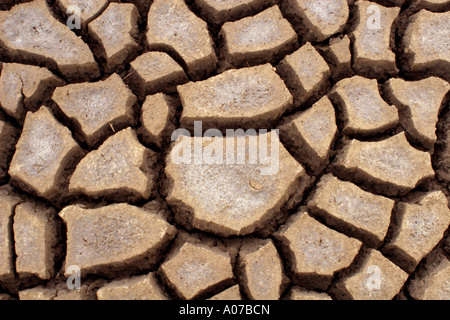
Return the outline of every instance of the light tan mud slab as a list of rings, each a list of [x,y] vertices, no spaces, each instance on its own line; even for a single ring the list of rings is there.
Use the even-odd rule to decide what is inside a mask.
[[[184,1],[172,0],[155,0],[151,6],[148,16],[147,31],[146,37],[149,49],[167,51],[175,56],[180,57],[184,64],[190,77],[194,79],[199,79],[208,75],[217,67],[217,59],[213,45],[213,41],[209,34],[206,22],[197,17],[188,7]]]
[[[193,127],[194,121],[202,121],[204,127],[218,128],[239,128],[243,127],[258,128],[264,128],[284,113],[293,104],[292,96],[282,80],[276,73],[270,64],[265,64],[260,66],[230,70],[204,81],[192,82],[179,86],[178,90],[183,107],[181,118],[181,124],[187,127]]]
[[[120,76],[115,73],[105,80],[93,83],[70,84],[56,89],[52,98],[64,115],[69,118],[77,129],[79,135],[78,138],[84,142],[92,146],[98,144],[101,140],[110,135],[115,131],[134,123],[134,115],[133,106],[137,99],[124,83]]]
[[[169,183],[167,201],[175,211],[178,220],[184,224],[205,231],[216,233],[223,236],[240,235],[245,235],[262,228],[276,218],[281,208],[296,191],[302,191],[308,178],[302,166],[286,151],[275,133],[251,137],[245,136],[216,138],[211,143],[196,137],[190,138],[182,135],[167,157],[167,165],[165,170]],[[259,147],[263,148],[264,142],[268,144],[269,151],[273,147],[279,155],[278,164],[269,162],[275,158],[270,157],[263,159],[268,164],[239,164],[239,158],[244,159],[249,157],[252,151],[249,145],[251,139],[257,139]],[[205,155],[205,163],[198,165],[198,153],[180,157],[180,153],[199,148],[204,155],[216,152],[221,158],[208,159]],[[233,147],[233,164],[227,164],[226,149]],[[245,155],[240,152],[240,145],[244,146]]]
[[[273,62],[291,51],[297,45],[297,35],[288,21],[283,18],[278,6],[274,6],[252,17],[248,17],[235,22],[228,22],[223,25],[220,36],[223,38],[224,43],[225,59],[233,66],[238,67]]]
[[[57,70],[70,79],[89,79],[99,76],[99,71],[98,66],[87,44],[85,43],[63,24],[54,18],[45,0],[36,0],[31,2],[19,4],[13,7],[9,12],[5,11],[0,11],[0,46],[4,48],[11,59],[17,62],[30,62],[36,64],[44,64],[52,70]]]

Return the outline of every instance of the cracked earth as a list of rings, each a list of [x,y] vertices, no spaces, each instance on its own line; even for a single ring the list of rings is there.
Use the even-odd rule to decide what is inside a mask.
[[[103,0],[0,1],[0,300],[191,299],[239,300],[450,299],[450,107],[450,1],[446,0],[200,0],[132,0],[119,2]],[[171,141],[172,132],[182,127],[192,134],[199,120],[203,129],[268,129],[269,133],[257,136],[278,145],[279,169],[276,174],[264,175],[267,164],[178,163],[172,159],[180,148],[199,145],[202,151],[208,150],[212,140],[196,136]],[[65,22],[72,19],[71,6],[79,8],[80,28],[71,30]],[[81,288],[71,291],[67,285],[76,270],[81,272]],[[248,142],[250,137],[215,137],[221,145],[230,139]]]

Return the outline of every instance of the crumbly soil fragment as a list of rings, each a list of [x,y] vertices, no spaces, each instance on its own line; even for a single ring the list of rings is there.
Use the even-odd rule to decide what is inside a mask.
[[[209,299],[210,300],[226,301],[233,300],[242,300],[242,296],[240,292],[240,289],[238,285],[235,285],[221,292]]]
[[[19,291],[19,300],[67,300],[71,301],[78,300],[94,300],[94,295],[92,294],[92,290],[89,283],[87,284],[85,283],[81,285],[80,289],[72,290],[68,289],[66,281],[56,283],[50,282],[45,286],[39,286],[32,288]]]
[[[70,131],[57,121],[49,109],[43,106],[36,112],[27,114],[21,135],[16,147],[16,151],[12,159],[9,171],[13,183],[25,191],[32,193],[49,200],[55,200],[65,192],[65,187],[68,181],[66,171],[74,166],[74,162],[79,160],[82,156],[83,152],[79,145],[73,139]]]
[[[230,70],[204,81],[192,82],[179,86],[178,90],[183,107],[181,126],[192,128],[195,121],[202,121],[203,127],[218,128],[233,128],[237,129],[242,127],[263,128],[268,127],[286,111],[293,104],[292,96],[284,83],[268,63],[260,66]]]
[[[336,272],[349,267],[360,250],[362,243],[356,239],[350,238],[325,226],[309,216],[307,212],[300,212],[291,218],[286,225],[282,226],[275,236],[286,248],[291,256],[292,272],[298,282],[312,289],[319,289],[324,290],[328,288]]]
[[[23,290],[19,292],[19,299],[28,301],[33,300],[39,301],[40,300],[52,300],[55,298],[56,294],[56,289],[47,288],[42,286],[32,288]]]
[[[317,292],[305,289],[298,286],[293,286],[290,290],[285,298],[287,300],[311,300],[315,301],[322,300],[326,301],[327,300],[332,300],[332,299],[328,294],[324,293]]]
[[[16,62],[23,62],[44,65],[52,70],[57,70],[66,78],[72,80],[80,79],[87,80],[100,76],[98,66],[87,44],[68,28],[63,24],[54,18],[45,0],[35,0],[30,2],[15,5],[10,11],[0,11],[0,47],[4,48],[7,55]]]
[[[165,221],[155,215],[137,207],[126,204],[115,204],[95,209],[86,209],[78,205],[72,205],[63,209],[59,214],[66,224],[67,228],[67,253],[65,262],[67,266],[75,265],[79,266],[83,277],[89,274],[95,274],[111,276],[119,272],[123,272],[150,269],[159,261],[162,249],[166,247],[176,234],[176,229]]]
[[[308,203],[308,206],[312,212],[322,217],[330,225],[334,227],[341,232],[349,234],[375,247],[383,241],[387,233],[391,220],[391,214],[394,207],[394,201],[390,199],[367,192],[349,182],[342,181],[330,174],[322,177],[313,193],[312,197]]]
[[[105,71],[109,73],[114,71],[119,67],[123,67],[124,63],[133,55],[135,55],[139,47],[139,44],[136,39],[139,33],[138,24],[140,18],[138,10],[133,4],[127,3],[110,3],[104,12],[97,18],[88,24],[90,35],[101,49],[96,51],[96,55],[106,60]]]
[[[315,48],[309,42],[293,53],[285,57],[277,67],[277,71],[286,83],[294,98],[294,107],[297,108],[299,107],[310,99],[317,97],[325,93],[329,86],[330,69],[327,63]]]
[[[426,259],[423,267],[413,277],[408,285],[407,289],[412,298],[419,300],[450,300],[450,294],[449,290],[450,286],[450,261],[446,255],[440,250],[434,250]]]
[[[159,271],[166,284],[174,290],[180,298],[188,300],[195,299],[203,294],[213,291],[218,287],[225,286],[232,281],[233,275],[231,263],[231,259],[228,253],[216,247],[212,247],[185,242],[176,253],[162,264]]]
[[[209,34],[207,23],[196,16],[188,7],[184,1],[174,0],[155,0],[151,6],[148,16],[147,31],[146,37],[149,50],[165,51],[172,55],[181,59],[186,69],[189,76],[194,80],[199,80],[207,76],[216,68],[218,60],[215,53],[213,41]]]
[[[329,156],[338,131],[336,123],[335,110],[329,99],[325,96],[311,107],[311,108],[296,115],[286,123],[279,127],[282,140],[286,142],[287,146],[300,162],[304,162],[313,172],[319,172],[325,168],[328,163]]]
[[[177,85],[183,84],[189,81],[182,67],[169,55],[165,52],[151,51],[143,54],[130,63],[130,76],[128,82],[131,88],[142,97],[163,91],[167,93],[175,92]]]
[[[238,21],[225,23],[222,28],[220,35],[224,42],[224,53],[227,63],[235,67],[239,67],[274,62],[293,50],[298,43],[297,35],[288,21],[284,19],[280,11],[279,7],[276,5],[254,16],[244,18]]]
[[[10,281],[14,278],[15,271],[13,258],[14,254],[14,240],[12,227],[13,225],[13,219],[16,206],[23,202],[24,200],[21,196],[17,194],[10,185],[0,186],[0,284],[4,284]]]
[[[442,79],[435,77],[431,77],[422,80],[414,81],[408,81],[398,78],[390,79],[386,84],[386,92],[392,102],[398,107],[400,114],[400,120],[408,135],[415,141],[430,149],[432,149],[437,139],[436,132],[436,125],[439,119],[439,114],[444,106],[443,102],[444,98],[450,89],[450,84]]]
[[[397,108],[386,103],[380,95],[377,80],[364,78],[360,76],[344,79],[338,82],[329,93],[330,99],[337,105],[340,110],[340,117],[344,125],[342,133],[348,135],[358,135],[362,136],[379,134],[395,127],[398,123],[399,117]]]
[[[240,136],[236,137],[216,138],[212,141],[198,137],[191,137],[181,136],[175,144],[167,158],[165,172],[167,176],[169,185],[167,200],[175,211],[177,219],[182,223],[204,231],[212,232],[223,236],[246,235],[264,227],[279,215],[279,210],[295,192],[304,190],[308,178],[302,166],[287,152],[279,141],[276,133],[272,133],[250,137]],[[258,147],[267,144],[267,150],[273,154],[262,157],[256,161],[250,159],[252,150],[249,146],[250,139],[257,139]],[[204,164],[198,164],[198,151],[181,157],[180,152],[186,153],[194,149],[200,150],[204,157]],[[233,156],[233,160],[227,157],[226,148],[235,148],[228,154]],[[240,145],[244,146],[244,154],[241,150]],[[279,157],[273,157],[277,152]],[[216,157],[210,158],[215,153]]]
[[[55,87],[61,86],[65,84],[63,80],[56,76],[46,68],[15,63],[4,63],[0,78],[0,104],[4,111],[10,116],[15,118],[19,123],[23,123],[27,110],[35,111],[40,107],[42,102],[51,94]]]
[[[86,285],[82,285],[80,289],[78,290],[73,290],[67,289],[67,285],[68,284],[64,283],[62,289],[61,286],[57,289],[56,294],[56,296],[52,299],[56,301],[60,300],[74,301],[91,300],[95,300],[95,298],[91,291],[93,290],[90,287]]]
[[[113,281],[99,289],[97,292],[97,296],[98,300],[168,300],[159,284],[154,273],[149,273],[148,275],[140,276]]]
[[[447,81],[450,80],[450,48],[449,43],[450,31],[450,27],[448,22],[450,18],[450,12],[440,13],[436,13],[425,10],[422,10],[411,17],[404,36],[402,40],[402,46],[404,53],[402,58],[404,71],[420,74],[443,76]]]
[[[139,132],[142,136],[144,142],[149,145],[155,145],[159,148],[162,148],[169,140],[176,127],[174,121],[175,113],[179,103],[176,99],[162,93],[158,93],[158,94],[147,96],[141,110],[141,126]]]
[[[409,203],[401,202],[397,204],[396,215],[397,224],[396,232],[386,244],[383,251],[390,255],[392,260],[409,272],[412,272],[418,264],[439,242],[443,237],[450,224],[450,212],[447,199],[441,191],[436,191],[423,195],[421,200],[416,203]]]
[[[20,133],[19,130],[7,122],[0,120],[0,142],[1,140],[0,149],[0,184],[7,180],[9,164],[15,150],[15,146]]]
[[[156,154],[150,150],[141,145],[133,129],[130,128],[123,130],[111,137],[102,144],[99,149],[88,154],[77,166],[70,180],[69,189],[71,193],[76,195],[83,194],[95,199],[102,198],[107,198],[116,202],[122,200],[126,200],[132,202],[141,199],[145,200],[149,198],[157,175],[153,169],[156,159]]]
[[[13,297],[7,294],[0,293],[0,301],[15,300],[17,300],[13,298]]]
[[[55,273],[54,266],[54,262],[58,255],[57,248],[59,227],[55,219],[56,215],[56,210],[38,203],[28,201],[17,206],[15,210],[13,229],[16,256],[16,271],[20,277],[25,277],[33,275],[46,280],[50,279]]]
[[[425,152],[420,151],[412,147],[407,140],[404,131],[394,136],[384,140],[375,142],[364,142],[356,140],[349,141],[338,156],[334,165],[338,176],[347,177],[356,182],[363,181],[369,187],[380,193],[391,196],[404,195],[426,180],[432,178],[435,174],[432,168],[430,154]]]
[[[294,0],[292,1],[284,1],[284,10],[287,16],[291,17],[297,30],[307,41],[316,42],[321,42],[334,35],[343,31],[349,17],[349,9],[347,0],[321,0],[317,1],[301,0]]]
[[[391,300],[399,293],[409,275],[386,258],[378,251],[371,249],[367,249],[367,255],[363,261],[359,263],[358,268],[354,273],[340,280],[333,289],[333,293],[341,298],[357,300]]]
[[[125,84],[119,75],[115,73],[105,80],[92,83],[84,83],[70,84],[66,86],[57,88],[52,97],[53,100],[66,117],[70,119],[74,127],[77,138],[91,146],[95,146],[106,137],[126,127],[126,126],[135,124],[133,107],[137,100],[137,98]]]
[[[276,300],[280,299],[281,294],[286,284],[286,279],[284,273],[283,266],[276,248],[271,240],[250,239],[244,242],[239,253],[239,266],[241,274],[242,282],[249,298],[255,300]]]
[[[356,1],[358,21],[356,28],[351,35],[353,46],[354,61],[353,66],[356,72],[363,75],[371,77],[385,77],[395,75],[398,73],[395,54],[391,48],[391,40],[393,24],[400,11],[399,7],[385,7],[373,2],[362,0]]]

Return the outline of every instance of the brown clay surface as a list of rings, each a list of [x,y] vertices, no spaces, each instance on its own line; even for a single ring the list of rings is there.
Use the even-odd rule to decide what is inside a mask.
[[[60,0],[0,1],[0,300],[160,300],[183,299],[241,300],[450,299],[450,110],[449,106],[450,72],[450,1],[446,0],[153,0]],[[78,266],[80,272],[81,290],[71,290],[67,283]],[[68,28],[74,22],[73,5],[80,9],[80,30]]]

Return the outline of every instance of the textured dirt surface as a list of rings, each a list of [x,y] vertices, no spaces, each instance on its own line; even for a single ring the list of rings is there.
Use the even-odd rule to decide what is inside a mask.
[[[2,0],[0,8],[0,300],[155,300],[188,299],[235,300],[450,299],[450,83],[450,1],[446,0],[174,0],[135,1],[81,0]],[[253,155],[270,156],[260,142],[266,142],[277,162],[246,163]],[[80,28],[70,29],[66,23],[73,20],[73,5],[80,9]],[[243,137],[223,136],[229,129],[256,132]],[[76,268],[80,271],[80,288],[70,286]],[[229,154],[236,157],[245,150],[244,162],[227,162]],[[208,154],[213,160],[198,162],[198,155]],[[173,135],[175,128],[191,137]]]

